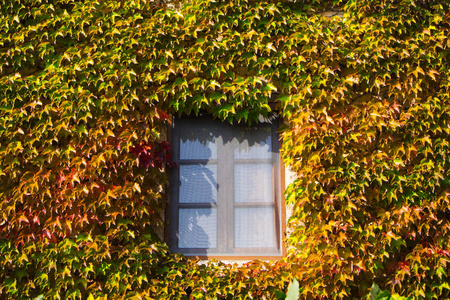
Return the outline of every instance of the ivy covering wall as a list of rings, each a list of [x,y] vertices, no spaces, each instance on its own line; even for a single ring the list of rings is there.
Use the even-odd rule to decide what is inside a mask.
[[[0,299],[153,299],[158,298],[187,299],[282,299],[291,278],[299,279],[301,299],[367,299],[373,282],[396,295],[417,299],[450,298],[450,208],[450,124],[450,8],[447,1],[420,0],[306,1],[189,1],[177,11],[159,2],[138,1],[0,0]],[[162,188],[167,184],[167,170],[171,167],[170,148],[163,133],[171,116],[206,111],[223,120],[251,123],[276,108],[284,118],[282,157],[298,178],[286,191],[287,203],[294,207],[288,226],[293,233],[285,240],[290,254],[279,261],[246,263],[242,268],[213,261],[200,265],[171,252],[155,233],[165,226],[163,216],[167,202]],[[343,17],[323,17],[321,11],[338,8],[344,11]]]

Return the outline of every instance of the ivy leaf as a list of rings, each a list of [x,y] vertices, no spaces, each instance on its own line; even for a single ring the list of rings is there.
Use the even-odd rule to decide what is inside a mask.
[[[288,287],[288,291],[286,295],[286,300],[295,300],[299,299],[299,284],[298,280],[294,278],[290,283]]]

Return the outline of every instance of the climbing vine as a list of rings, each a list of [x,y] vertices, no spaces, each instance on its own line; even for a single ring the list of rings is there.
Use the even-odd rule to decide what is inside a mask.
[[[450,154],[449,141],[450,8],[447,1],[429,0],[299,1],[219,1],[193,0],[173,6],[157,1],[0,0],[0,299],[107,299],[111,298],[234,299],[283,299],[290,280],[298,279],[300,299],[340,299],[369,298],[373,284],[393,295],[420,299],[449,297]],[[165,131],[173,115],[196,114],[203,110],[222,120],[252,123],[276,109],[284,118],[282,157],[298,178],[286,189],[286,202],[294,208],[288,223],[288,257],[272,262],[252,261],[241,267],[213,261],[201,265],[170,252],[160,236],[165,225],[167,170],[173,166]]]

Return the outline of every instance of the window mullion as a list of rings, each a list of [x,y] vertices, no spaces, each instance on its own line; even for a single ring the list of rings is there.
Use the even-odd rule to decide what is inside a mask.
[[[217,161],[218,175],[217,183],[218,181],[217,192],[217,231],[218,247],[217,249],[219,253],[227,253],[227,237],[226,226],[223,225],[228,223],[227,216],[227,204],[226,202],[228,195],[226,184],[225,184],[227,176],[226,167],[227,165],[225,144],[226,140],[224,136],[225,132],[221,126],[218,133],[220,133],[217,139]]]
[[[226,131],[228,136],[227,137],[226,151],[227,167],[227,180],[226,180],[228,196],[227,197],[227,216],[228,220],[226,224],[227,230],[227,248],[229,253],[234,253],[235,223],[234,202],[235,194],[234,177],[234,167],[235,163],[234,158],[234,149],[236,141],[234,138],[236,135],[236,127],[227,124],[229,130]]]

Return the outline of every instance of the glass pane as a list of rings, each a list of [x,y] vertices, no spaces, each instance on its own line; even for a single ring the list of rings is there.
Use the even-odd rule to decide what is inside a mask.
[[[180,139],[180,159],[217,159],[217,146],[215,138],[211,132],[194,127],[190,130],[187,128],[184,129],[190,131],[186,133],[185,137]]]
[[[203,165],[199,164],[197,165],[180,165],[180,178],[179,203],[209,203],[217,201],[217,165]]]
[[[273,207],[261,207],[259,208],[235,208],[235,247],[274,247]]]
[[[236,140],[237,145],[234,151],[234,157],[237,159],[272,159],[271,134],[271,128],[267,127],[263,127],[261,128],[240,128],[238,132],[238,136]]]
[[[235,202],[273,202],[272,168],[272,164],[236,164],[234,170],[234,176]]]
[[[179,231],[178,248],[215,248],[217,245],[217,210],[207,208],[203,209],[179,209]]]

